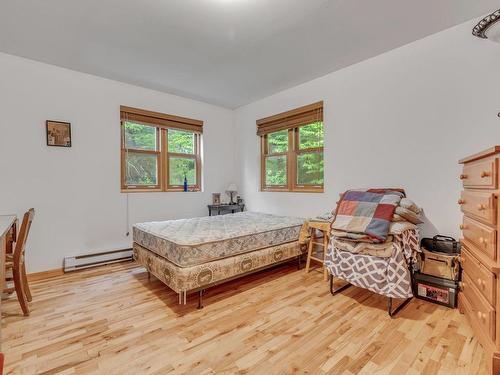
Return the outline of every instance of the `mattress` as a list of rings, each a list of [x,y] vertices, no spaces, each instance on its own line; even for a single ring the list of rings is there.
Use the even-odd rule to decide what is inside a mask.
[[[134,242],[177,265],[181,267],[189,267],[249,252],[298,240],[301,226],[305,220],[301,218],[274,215],[254,212],[244,212],[233,214],[166,221],[139,223],[133,226],[133,238]]]

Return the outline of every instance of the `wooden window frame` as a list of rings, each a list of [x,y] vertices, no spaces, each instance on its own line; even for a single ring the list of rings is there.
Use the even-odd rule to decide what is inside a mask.
[[[300,149],[299,130],[300,127],[310,125],[306,124],[292,129],[294,136],[294,153],[293,157],[295,162],[293,173],[294,180],[292,186],[292,191],[311,192],[324,192],[324,173],[323,176],[323,184],[297,184],[297,174],[298,156],[304,154],[316,153],[320,153],[324,156],[324,146],[318,147],[313,147],[304,149]],[[323,143],[324,141],[324,127],[323,129]]]
[[[288,129],[288,151],[279,153],[269,153],[268,135],[269,133],[261,136],[261,191],[268,192],[301,192],[320,193],[324,192],[324,184],[320,185],[298,184],[297,181],[297,159],[299,155],[311,153],[315,152],[324,154],[324,147],[318,147],[303,149],[299,149],[299,128],[302,126],[306,126],[309,124],[305,124],[294,128]],[[287,185],[266,185],[266,159],[271,156],[286,156]]]
[[[202,133],[201,131],[203,122],[170,115],[164,115],[159,113],[122,106],[121,111],[120,131],[121,137],[120,145],[121,151],[121,174],[120,178],[121,192],[127,193],[134,192],[180,192],[184,190],[183,184],[179,185],[170,185],[169,170],[169,163],[170,157],[178,157],[187,158],[195,160],[196,176],[196,183],[188,186],[188,191],[201,191],[202,167],[201,149]],[[157,185],[126,185],[126,157],[127,153],[157,154]],[[156,150],[127,149],[125,146],[125,127],[124,125],[126,121],[152,127],[156,129]],[[194,154],[168,152],[168,129],[193,133],[194,139]],[[130,119],[126,118],[124,114],[124,110],[132,114]],[[141,117],[137,119],[133,118],[136,115]]]
[[[170,185],[169,165],[170,157],[177,157],[195,160],[196,178],[196,183],[193,185],[188,185],[188,191],[201,191],[201,134],[195,133],[193,131],[194,141],[194,154],[178,153],[168,151],[168,129],[162,129],[164,132],[164,145],[163,149],[165,150],[164,154],[165,176],[164,180],[166,185],[165,191],[183,191],[183,185]],[[171,129],[174,130],[180,130],[178,129]]]
[[[300,149],[299,136],[299,128],[309,125],[316,122],[323,122],[323,102],[321,101],[262,119],[257,120],[257,135],[260,136],[261,157],[260,190],[266,192],[299,192],[324,193],[324,183],[320,185],[298,184],[297,179],[297,174],[298,156],[304,154],[309,154],[314,152],[324,154],[324,146],[304,149]],[[266,162],[267,158],[272,156],[286,156],[286,165],[287,185],[266,185]],[[288,151],[279,153],[269,153],[268,135],[283,130],[288,130]]]
[[[149,192],[152,191],[162,191],[162,181],[163,179],[162,172],[161,141],[161,136],[160,129],[151,125],[141,124],[142,125],[149,126],[155,128],[156,134],[156,150],[147,150],[128,148],[125,147],[125,121],[121,121],[121,126],[121,175],[121,191]],[[132,153],[137,154],[139,153],[152,155],[157,154],[157,185],[126,185],[126,159],[127,153]]]

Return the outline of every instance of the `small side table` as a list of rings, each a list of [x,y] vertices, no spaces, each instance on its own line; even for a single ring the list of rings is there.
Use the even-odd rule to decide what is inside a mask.
[[[229,213],[242,212],[244,211],[245,205],[243,204],[222,204],[218,205],[207,205],[209,214],[211,217],[213,212],[217,212],[217,215],[225,214]]]
[[[328,278],[327,271],[325,264],[325,260],[328,248],[330,227],[331,223],[327,221],[310,221],[309,223],[310,235],[311,233],[310,241],[308,247],[308,253],[305,272],[309,273],[311,261],[315,261],[321,264],[323,269],[323,277],[326,282]],[[322,247],[322,254],[317,254],[322,257],[320,259],[314,251],[315,244]],[[322,238],[322,242],[317,242],[321,237],[318,237],[316,231],[322,232]]]

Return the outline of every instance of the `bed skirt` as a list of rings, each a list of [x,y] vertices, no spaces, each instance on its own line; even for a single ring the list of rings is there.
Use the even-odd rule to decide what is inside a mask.
[[[298,241],[270,247],[235,256],[222,259],[195,266],[187,267],[179,267],[168,260],[141,246],[134,242],[133,247],[133,255],[135,260],[142,265],[152,274],[177,293],[199,290],[242,276],[246,275],[282,262],[295,258],[303,253]]]

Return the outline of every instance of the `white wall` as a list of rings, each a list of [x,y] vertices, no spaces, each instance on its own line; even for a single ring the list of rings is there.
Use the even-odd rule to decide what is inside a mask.
[[[241,172],[242,193],[250,209],[264,212],[310,216],[333,209],[339,192],[349,188],[398,186],[405,187],[408,195],[424,208],[429,222],[422,232],[429,234],[436,231],[457,236],[460,214],[456,203],[461,187],[458,177],[460,169],[457,161],[462,157],[500,143],[500,119],[496,116],[500,109],[500,44],[477,39],[470,34],[475,22],[471,21],[371,59],[277,94],[236,110],[236,123],[238,128]],[[325,147],[325,194],[259,192],[259,144],[254,120],[324,99]]]
[[[500,110],[500,44],[475,39],[469,34],[474,22],[469,22],[454,28],[232,111],[190,100],[43,64],[0,53],[0,214],[13,213],[20,215],[29,207],[35,207],[37,211],[27,256],[28,271],[34,272],[61,267],[64,255],[129,247],[132,239],[126,236],[126,195],[120,193],[119,178],[120,162],[119,105],[127,105],[204,120],[204,191],[199,193],[160,193],[130,194],[130,223],[205,215],[212,192],[223,192],[228,182],[235,181],[239,184],[249,209],[282,214],[310,216],[333,209],[339,192],[351,187],[404,186],[409,196],[424,208],[429,221],[426,233],[436,231],[457,236],[460,216],[456,203],[460,190],[458,159],[500,142],[500,120],[496,115]],[[325,194],[259,192],[259,145],[254,120],[319,100],[325,101]],[[73,147],[69,149],[49,147],[45,145],[45,123],[47,119],[72,122]]]
[[[0,214],[15,213],[20,216],[30,206],[37,210],[30,237],[27,258],[28,272],[34,272],[61,267],[64,255],[131,247],[131,236],[126,238],[126,194],[120,193],[120,149],[119,106],[125,105],[204,120],[204,191],[195,193],[130,193],[130,223],[145,221],[207,215],[206,204],[211,202],[211,192],[221,192],[235,177],[233,111],[183,98],[104,79],[0,53],[0,200]],[[71,122],[73,148],[46,147],[45,123],[47,119]]]

